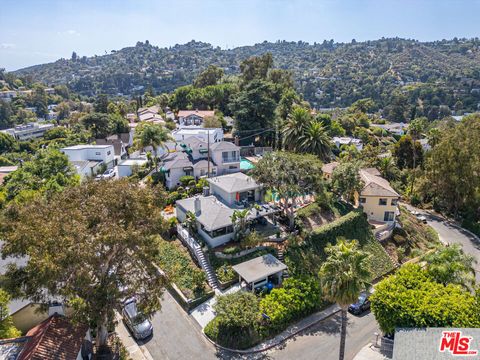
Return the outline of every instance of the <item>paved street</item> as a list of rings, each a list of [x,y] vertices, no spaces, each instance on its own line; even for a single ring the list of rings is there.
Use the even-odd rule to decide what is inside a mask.
[[[480,281],[480,242],[473,236],[464,230],[446,222],[441,218],[430,214],[420,209],[416,209],[407,205],[407,209],[414,209],[423,214],[427,219],[428,224],[438,232],[440,240],[444,243],[453,244],[458,243],[462,245],[464,252],[469,254],[475,257],[478,263],[475,265],[477,282]]]
[[[237,359],[254,360],[261,359],[284,360],[308,360],[313,359],[334,360],[338,358],[340,317],[336,315],[299,334],[282,345],[263,354],[241,355],[219,352],[204,338],[193,319],[187,315],[175,301],[169,293],[165,293],[163,303],[163,310],[153,318],[154,330],[154,336],[145,345],[154,359],[166,359],[170,360],[191,359],[207,360],[214,359]],[[378,331],[378,326],[372,313],[359,317],[349,315],[346,359],[353,359],[357,352],[368,343],[374,341],[374,333]],[[468,233],[445,222],[440,218],[425,213],[429,223],[439,234],[441,240],[446,243],[461,243],[466,252],[472,254],[479,262],[476,269],[480,269],[480,243]],[[477,271],[477,279],[480,280],[480,271]]]

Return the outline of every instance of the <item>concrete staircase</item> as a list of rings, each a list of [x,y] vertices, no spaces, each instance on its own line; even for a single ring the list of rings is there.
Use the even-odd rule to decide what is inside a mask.
[[[205,272],[207,276],[207,280],[209,284],[212,288],[214,290],[218,290],[219,286],[218,279],[214,270],[210,264],[200,246],[194,248],[194,250],[197,258],[200,264],[200,265]]]

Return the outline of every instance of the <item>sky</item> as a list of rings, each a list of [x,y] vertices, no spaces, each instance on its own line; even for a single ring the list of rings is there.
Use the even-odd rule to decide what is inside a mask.
[[[151,44],[164,47],[185,43],[191,40],[203,41],[222,48],[229,48],[262,42],[279,40],[317,42],[331,39],[340,42],[371,40],[386,37],[412,38],[423,41],[479,36],[478,15],[480,11],[480,0],[259,0],[29,0],[0,0],[0,67],[10,71],[32,65],[54,61],[60,58],[70,58],[73,51],[82,56],[100,55],[129,46],[134,46],[137,41],[149,40]]]

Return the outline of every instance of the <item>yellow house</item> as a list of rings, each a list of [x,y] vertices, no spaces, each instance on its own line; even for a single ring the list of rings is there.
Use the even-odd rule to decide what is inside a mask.
[[[362,207],[367,216],[368,220],[374,225],[389,224],[394,224],[398,209],[397,205],[400,195],[392,188],[387,180],[381,177],[379,171],[373,168],[360,169],[359,174],[364,185],[360,193],[355,193],[355,206]],[[330,179],[334,170],[339,164],[338,162],[332,162],[322,166],[323,175],[326,180]]]
[[[362,207],[369,221],[392,224],[395,222],[397,211],[397,206],[400,195],[392,188],[387,180],[381,177],[379,171],[373,168],[361,169],[359,173],[364,185],[363,189],[356,196],[356,205]]]

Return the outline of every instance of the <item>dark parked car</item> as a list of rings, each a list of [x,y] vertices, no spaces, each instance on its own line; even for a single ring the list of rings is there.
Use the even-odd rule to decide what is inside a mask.
[[[358,315],[369,309],[370,309],[370,302],[369,297],[370,295],[366,293],[361,293],[356,303],[350,305],[348,309],[352,314]]]
[[[141,340],[146,338],[153,334],[153,328],[152,324],[145,315],[138,311],[136,301],[135,299],[131,299],[126,301],[122,310],[122,316],[125,323],[131,332],[133,336],[136,340]]]

